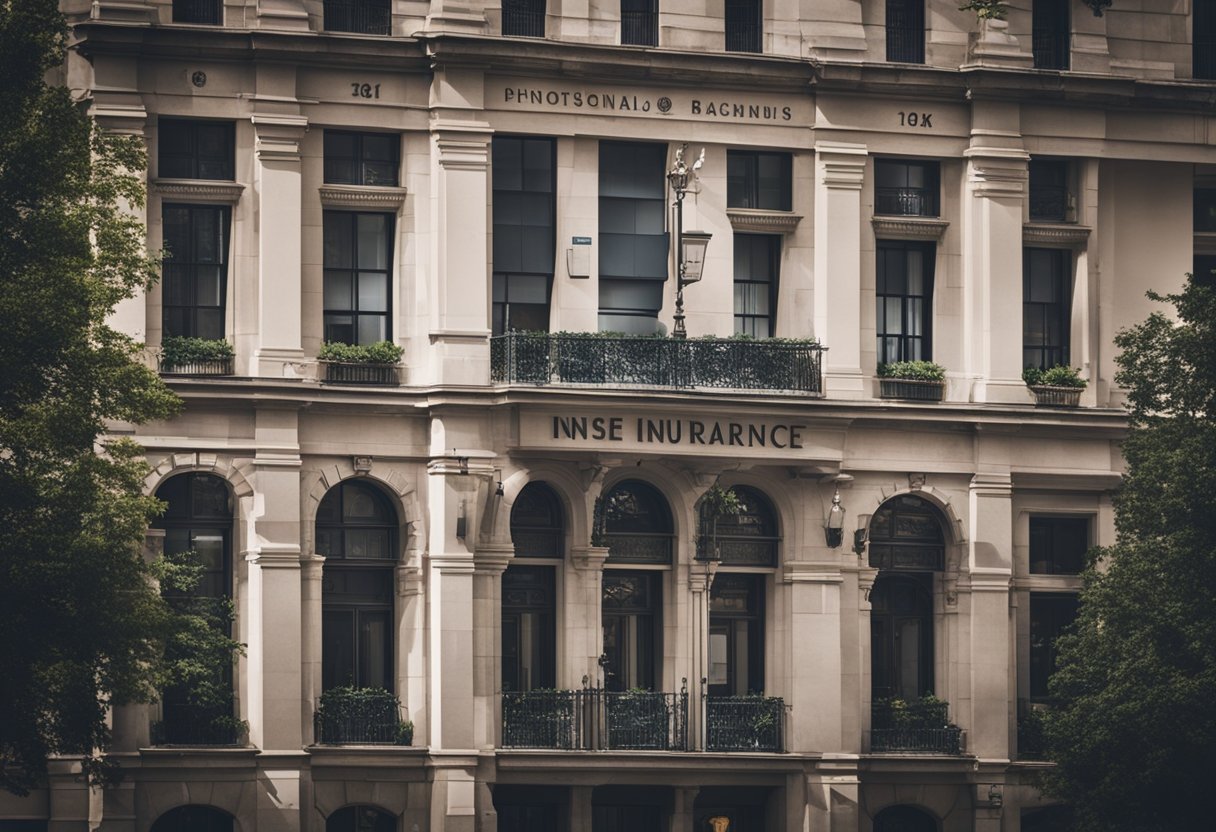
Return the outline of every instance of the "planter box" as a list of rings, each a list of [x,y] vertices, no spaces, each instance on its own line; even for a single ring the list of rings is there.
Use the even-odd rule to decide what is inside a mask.
[[[229,358],[192,361],[180,364],[165,364],[163,358],[159,363],[159,372],[164,375],[189,375],[220,376],[233,374],[233,357]]]
[[[399,364],[376,364],[321,361],[323,372],[322,381],[330,383],[364,385],[395,386],[399,384]]]
[[[1079,405],[1079,400],[1084,388],[1041,385],[1034,385],[1029,388],[1035,394],[1036,406],[1076,407]]]
[[[942,401],[945,383],[941,381],[931,381],[895,378],[880,378],[880,397],[885,398],[893,398],[924,401]]]

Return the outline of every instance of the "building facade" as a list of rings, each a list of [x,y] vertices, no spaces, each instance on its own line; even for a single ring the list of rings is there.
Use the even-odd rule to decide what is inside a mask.
[[[1144,296],[1216,267],[1216,1],[1009,1],[1007,20],[980,20],[953,0],[645,2],[210,0],[64,0],[74,39],[64,78],[105,128],[148,143],[148,246],[165,252],[162,281],[115,313],[187,403],[178,419],[134,429],[153,469],[146,484],[169,508],[148,537],[148,552],[196,550],[208,566],[201,593],[233,600],[238,641],[231,712],[199,714],[182,691],[112,714],[122,785],[90,792],[72,760],[54,760],[47,787],[23,799],[0,797],[0,829],[475,832],[1047,830],[1062,814],[1035,790],[1035,713],[1047,705],[1053,638],[1072,619],[1084,551],[1113,541],[1123,394],[1114,382],[1114,334],[1155,308]],[[1028,389],[1023,368],[1077,367],[1088,384],[1079,395]],[[942,383],[878,378],[879,367],[913,359],[942,365]],[[710,234],[699,282],[676,280],[688,231]],[[322,342],[400,347],[379,364],[351,363]],[[170,359],[181,338],[224,340],[233,354]],[[678,196],[667,174],[680,162],[694,170]],[[671,339],[679,294],[689,339]],[[381,688],[397,702],[367,706]]]

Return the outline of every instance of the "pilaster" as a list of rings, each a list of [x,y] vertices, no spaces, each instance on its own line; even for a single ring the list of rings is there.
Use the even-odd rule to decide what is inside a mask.
[[[573,568],[565,570],[562,619],[565,638],[565,661],[561,662],[557,682],[559,688],[574,689],[581,687],[584,678],[598,686],[601,669],[599,659],[603,652],[602,611],[602,593],[603,567],[608,557],[608,547],[589,546],[575,548],[570,552],[569,563]]]
[[[968,751],[983,759],[1007,759],[1009,755],[1009,734],[1010,692],[1008,682],[1010,663],[1011,626],[1010,595],[1012,576],[1012,479],[1006,472],[974,475],[970,485],[969,504],[969,646],[970,713],[964,717],[968,734]]]
[[[497,733],[501,723],[499,691],[502,671],[501,664],[502,577],[514,555],[514,546],[509,542],[479,544],[474,556],[473,595],[473,688],[475,715],[475,747],[492,750],[497,744]]]
[[[475,0],[431,0],[426,20],[426,31],[430,33],[487,34],[488,22],[485,15],[483,4]]]
[[[301,554],[301,609],[302,697],[304,705],[302,710],[301,731],[307,745],[315,741],[312,712],[322,693],[322,618],[324,557],[311,553]]]
[[[309,28],[308,14],[304,7],[302,0],[256,0],[256,24],[258,28],[279,30],[308,32]]]
[[[818,547],[812,550],[813,561],[786,563],[781,578],[789,587],[790,631],[798,636],[790,641],[790,654],[785,663],[789,671],[785,693],[791,709],[786,747],[791,751],[835,751],[842,748],[841,653],[841,588],[843,580],[839,562],[832,550]]]
[[[709,662],[708,653],[709,613],[709,599],[718,563],[712,560],[694,561],[689,570],[689,580],[690,598],[688,606],[688,654],[692,665],[689,669],[690,677],[695,680],[705,680],[708,675]],[[688,735],[695,749],[705,748],[707,726],[703,725],[704,709],[695,705],[689,708],[689,724]],[[693,701],[708,692],[703,684],[693,684]]]

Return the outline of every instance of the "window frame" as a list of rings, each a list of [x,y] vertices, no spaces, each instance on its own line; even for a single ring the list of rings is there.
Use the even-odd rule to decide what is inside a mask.
[[[659,6],[658,0],[620,0],[620,45],[628,45],[653,47],[658,46],[658,28]]]
[[[223,26],[224,8],[223,0],[172,0],[171,22],[183,24]]]
[[[1070,3],[1065,0],[1034,0],[1032,7],[1032,46],[1033,68],[1038,69],[1065,71],[1070,70],[1071,32],[1071,22]]]
[[[516,304],[525,307],[543,320],[543,326],[527,326],[526,330],[549,331],[552,311],[552,290],[556,270],[557,178],[557,142],[553,137],[525,135],[503,135],[492,138],[491,159],[499,162],[491,165],[491,218],[492,238],[491,333],[496,337],[518,329],[512,321],[512,285],[523,279],[545,279],[544,302],[527,301]],[[547,233],[546,260],[547,270],[530,271],[523,267],[533,264],[525,249],[529,235],[520,232],[525,229],[536,233]],[[529,182],[528,165],[529,145],[546,144],[548,164],[545,187],[539,187],[535,181]],[[546,201],[548,223],[525,223],[520,220],[530,215],[522,209],[524,203],[542,198]],[[514,187],[505,182],[501,169],[508,153],[518,156],[519,187]],[[500,256],[500,247],[503,238],[519,238],[521,248],[517,259]],[[505,207],[512,196],[519,197],[521,211],[509,216],[517,222],[506,222]]]
[[[1208,2],[1194,2],[1192,10],[1192,77],[1199,80],[1216,80],[1216,3]]]
[[[231,206],[226,205],[191,203],[161,202],[161,230],[163,254],[161,265],[162,278],[160,288],[162,337],[204,337],[219,340],[226,338],[228,329],[227,308],[229,268],[232,242]],[[217,264],[197,260],[196,213],[216,213],[222,238],[218,248],[220,260]],[[166,217],[168,211],[188,211],[189,238],[186,242],[186,259],[178,260],[168,237],[169,224]],[[218,303],[214,305],[198,303],[198,290],[199,270],[205,268],[219,268]],[[218,334],[214,336],[200,334],[199,310],[217,311],[220,328]],[[171,310],[188,310],[190,325],[181,332],[170,326]],[[191,303],[171,303],[170,283],[176,284],[179,279],[188,282],[182,289],[182,295],[191,297]],[[175,274],[179,269],[185,271],[183,275]]]
[[[1077,576],[1084,570],[1086,553],[1092,546],[1092,518],[1087,516],[1044,514],[1033,514],[1029,517],[1028,534],[1028,573],[1032,575]],[[1057,550],[1068,543],[1060,538],[1081,529],[1082,544],[1078,552],[1061,554]],[[1042,547],[1045,542],[1048,551],[1044,551]],[[1050,540],[1044,541],[1045,535]]]
[[[179,179],[213,181],[235,181],[235,123],[231,121],[168,117],[159,117],[157,123],[157,177],[164,179]],[[224,144],[222,156],[201,155],[199,131],[204,128],[220,128],[223,132],[222,140]],[[174,129],[184,130],[185,149],[169,147],[167,139]],[[203,167],[206,162],[222,165],[220,172],[227,175],[204,175]],[[172,165],[167,165],[174,158],[184,161],[189,169],[186,175],[172,169]]]
[[[712,657],[707,662],[707,691],[710,696],[745,696],[763,694],[766,680],[765,673],[765,610],[767,575],[760,573],[719,571],[714,578],[709,593],[707,652],[711,650],[712,639],[715,634],[726,634],[726,682],[716,684],[710,680]],[[746,605],[744,610],[714,609],[715,600],[721,600],[729,584],[735,584],[735,588],[742,588],[746,598]],[[747,638],[744,648],[747,659],[746,685],[741,685],[739,662],[740,648],[739,641],[741,637]],[[748,626],[745,636],[741,636],[736,625],[742,621]]]
[[[886,38],[886,61],[892,63],[924,64],[926,60],[926,14],[924,0],[886,0],[885,9],[884,27]],[[900,32],[900,37],[892,38],[892,31]]]
[[[763,53],[763,0],[726,0],[724,8],[724,52],[759,54]]]
[[[353,185],[367,187],[398,187],[400,179],[401,151],[401,138],[399,134],[335,129],[325,128],[323,139],[323,180],[324,184]],[[380,161],[390,163],[392,172],[391,181],[383,182],[366,182],[369,162],[366,156],[365,142],[369,137],[390,139],[391,156],[386,160],[369,160],[373,162]],[[342,137],[349,137],[355,141],[354,155],[349,157],[331,153],[330,141]],[[339,160],[347,161],[357,169],[357,175],[349,180],[331,175],[331,162],[335,163]]]
[[[792,209],[792,152],[728,149],[727,154],[728,183],[727,188],[727,208],[790,212]],[[760,164],[762,160],[775,160],[780,168],[780,193],[776,200],[765,199],[761,184]]]
[[[930,241],[880,240],[876,244],[875,281],[875,328],[877,341],[876,352],[878,365],[910,360],[931,361],[933,352],[933,308],[936,256],[936,244]],[[884,291],[886,252],[901,252],[905,260],[904,293]],[[907,289],[906,257],[913,252],[919,252],[922,259],[922,293],[910,293]],[[898,333],[888,331],[884,301],[897,299],[900,306],[900,329]],[[909,334],[915,315],[915,305],[918,300],[920,307],[920,335]],[[896,353],[893,357],[888,351],[888,340],[897,338]]]
[[[1044,369],[1059,365],[1068,365],[1070,360],[1071,301],[1073,278],[1073,252],[1069,249],[1026,246],[1023,250],[1023,366]],[[1060,272],[1056,295],[1051,301],[1031,301],[1032,252],[1050,252],[1053,259],[1060,268]],[[1041,319],[1043,336],[1039,343],[1033,345],[1028,339],[1028,327],[1033,314]],[[1059,325],[1060,343],[1052,343],[1049,338],[1050,325],[1053,321]],[[1039,352],[1038,361],[1031,361],[1028,354],[1035,351]]]
[[[874,214],[880,216],[906,216],[935,218],[940,217],[941,197],[941,166],[939,160],[892,157],[876,157],[874,164]],[[885,174],[896,173],[895,178],[902,179],[905,184],[893,188],[879,185]],[[919,168],[925,185],[919,188],[907,184],[914,168]],[[882,210],[891,204],[887,199],[892,199],[895,211]],[[915,205],[917,210],[908,210]]]
[[[1058,658],[1057,639],[1076,621],[1079,596],[1074,592],[1052,592],[1030,591],[1028,600],[1029,620],[1028,642],[1029,652],[1028,676],[1029,698],[1031,702],[1050,702],[1049,681],[1057,668]],[[1041,641],[1036,636],[1036,621],[1053,634],[1047,641]],[[1065,606],[1072,609],[1072,616],[1060,614]]]
[[[772,338],[775,334],[779,291],[782,242],[782,235],[738,233],[734,233],[734,273],[733,278],[734,328],[735,334],[742,334],[757,338]],[[767,280],[755,280],[755,271],[749,270],[747,279],[741,279],[739,272],[739,259],[741,239],[747,240],[746,245],[767,246],[770,269]],[[741,287],[745,296],[747,286],[764,286],[768,288],[768,308],[762,313],[741,309]],[[755,325],[763,320],[764,333],[760,333]]]
[[[1073,162],[1067,159],[1053,158],[1032,158],[1028,164],[1028,192],[1027,209],[1030,222],[1063,223],[1075,221],[1075,175]]]
[[[391,0],[348,0],[344,3],[333,0],[323,0],[323,30],[329,32],[340,32],[358,34],[387,36],[392,34],[392,15]]]
[[[394,308],[393,299],[395,284],[395,251],[396,215],[388,212],[374,212],[325,208],[323,212],[323,248],[326,220],[332,216],[349,217],[352,225],[350,238],[354,246],[349,259],[350,267],[329,266],[322,262],[322,310],[323,340],[329,342],[362,344],[359,338],[359,323],[361,317],[379,317],[384,319],[384,331],[382,340],[392,341],[394,337]],[[359,243],[358,224],[360,216],[378,216],[386,219],[385,238],[385,270],[359,267]],[[359,281],[362,273],[385,275],[386,286],[385,307],[383,311],[360,312],[359,295]],[[344,272],[350,277],[351,295],[351,307],[344,309],[328,306],[325,289],[330,273]],[[329,318],[339,316],[350,317],[353,337],[351,341],[331,337],[330,326],[340,325],[336,323],[331,324]]]
[[[505,37],[519,37],[542,38],[546,37],[546,27],[547,5],[545,0],[503,0],[501,7],[501,34]]]

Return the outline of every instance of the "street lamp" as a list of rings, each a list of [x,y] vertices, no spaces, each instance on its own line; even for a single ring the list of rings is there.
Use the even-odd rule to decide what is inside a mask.
[[[673,336],[677,338],[686,338],[686,332],[683,308],[683,289],[686,284],[699,281],[702,275],[706,248],[712,234],[701,231],[683,231],[683,201],[693,174],[703,165],[705,150],[690,168],[686,163],[683,156],[686,145],[681,145],[676,151],[674,164],[667,177],[675,197],[676,221],[677,289]]]

